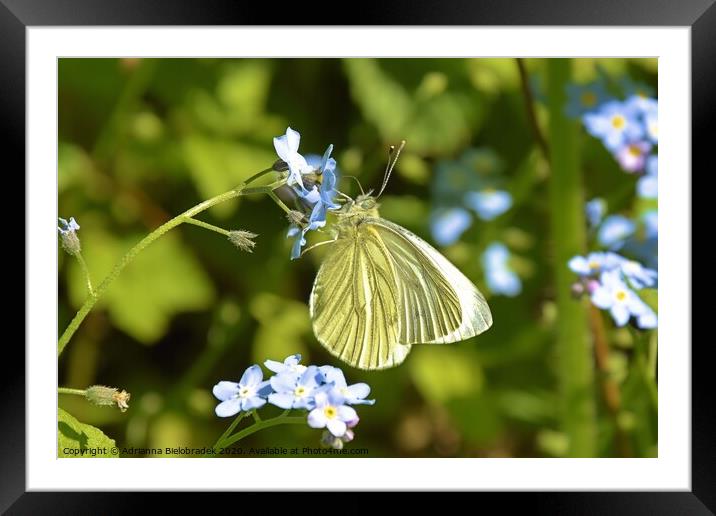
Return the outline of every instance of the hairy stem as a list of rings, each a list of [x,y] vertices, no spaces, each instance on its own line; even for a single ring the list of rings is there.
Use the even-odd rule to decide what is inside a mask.
[[[93,297],[95,294],[91,280],[91,277],[86,263],[81,253],[79,252],[75,255],[80,265],[82,270],[85,277],[86,282],[89,294]]]
[[[77,389],[62,387],[58,387],[58,394],[66,394],[77,395],[85,397],[86,395],[86,390],[81,389]]]
[[[225,236],[228,236],[230,232],[229,231],[219,227],[196,219],[189,217],[184,220],[186,223],[207,229],[214,232],[221,234]]]
[[[84,303],[70,323],[58,341],[58,356],[60,355],[71,338],[102,295],[116,278],[137,255],[152,243],[172,229],[185,222],[189,219],[211,207],[245,194],[254,193],[266,193],[266,189],[272,187],[273,184],[266,187],[246,188],[248,184],[273,170],[271,167],[252,176],[240,185],[235,188],[200,203],[161,225],[132,248],[127,253],[115,266],[100,284],[95,291]]]

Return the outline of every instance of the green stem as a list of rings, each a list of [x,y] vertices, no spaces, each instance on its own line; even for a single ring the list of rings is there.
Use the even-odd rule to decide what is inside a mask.
[[[284,424],[306,424],[306,418],[301,416],[287,417],[282,414],[274,418],[257,422],[250,426],[231,436],[224,439],[223,442],[217,442],[216,448],[225,448],[239,441],[244,438],[257,432],[264,429]]]
[[[264,187],[250,188],[245,186],[273,170],[271,167],[252,176],[240,185],[233,189],[200,203],[161,225],[137,244],[120,260],[97,288],[94,295],[89,297],[79,310],[58,341],[58,356],[60,355],[71,338],[102,295],[114,280],[133,259],[143,250],[156,240],[171,230],[189,219],[213,206],[249,193],[264,193],[276,183]]]
[[[229,231],[214,225],[192,218],[185,218],[184,222],[216,232],[225,236],[228,236],[230,232]]]
[[[86,280],[87,287],[89,292],[90,296],[95,296],[95,293],[92,284],[90,275],[89,270],[85,261],[82,255],[79,252],[75,255],[81,267]]]
[[[650,337],[649,342],[647,365],[647,376],[653,383],[656,379],[657,360],[658,338],[657,332],[654,331]]]
[[[280,207],[283,209],[286,214],[289,214],[291,211],[283,202],[274,191],[270,191],[268,194],[271,199]]]
[[[86,390],[81,389],[77,389],[62,387],[58,387],[58,394],[66,394],[77,395],[85,397],[86,395]]]
[[[583,255],[586,245],[585,220],[577,137],[579,133],[577,124],[565,116],[566,86],[570,80],[571,59],[549,59],[547,66],[548,77],[549,135],[551,170],[550,184],[551,228],[554,249],[556,298],[559,316],[556,325],[557,336],[556,343],[559,358],[558,371],[561,399],[561,420],[563,431],[567,434],[569,441],[568,455],[572,457],[593,457],[596,453],[596,437],[594,371],[592,352],[589,341],[586,307],[572,298],[570,289],[573,277],[567,266],[568,259],[576,255]]]

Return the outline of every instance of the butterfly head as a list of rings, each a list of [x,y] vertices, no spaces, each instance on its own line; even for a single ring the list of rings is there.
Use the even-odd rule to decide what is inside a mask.
[[[379,203],[377,202],[377,198],[370,194],[373,192],[369,192],[366,194],[361,194],[355,200],[351,199],[346,202],[338,213],[340,215],[351,217],[378,217],[378,211]]]

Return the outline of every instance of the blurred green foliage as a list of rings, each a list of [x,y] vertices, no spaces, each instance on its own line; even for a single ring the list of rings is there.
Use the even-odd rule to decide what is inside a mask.
[[[60,59],[59,64],[59,143],[58,164],[59,216],[78,219],[83,252],[96,285],[131,246],[164,221],[207,198],[229,189],[276,160],[271,141],[289,125],[302,133],[301,152],[321,154],[330,142],[342,174],[357,176],[366,190],[380,186],[388,146],[406,138],[408,144],[382,200],[381,215],[432,241],[428,229],[431,193],[438,164],[455,160],[473,147],[494,151],[504,183],[513,196],[514,208],[493,222],[473,224],[458,243],[441,250],[484,291],[480,253],[496,237],[517,253],[514,266],[524,282],[523,294],[515,298],[489,297],[495,324],[486,334],[451,346],[415,346],[403,366],[378,373],[344,368],[349,382],[369,382],[376,405],[361,408],[356,440],[349,446],[368,447],[370,456],[563,456],[569,445],[560,425],[554,328],[557,314],[553,278],[554,263],[549,230],[548,165],[533,141],[516,61],[509,59],[242,59]],[[259,234],[254,254],[241,253],[219,235],[185,224],[154,244],[125,270],[76,334],[59,360],[59,385],[80,388],[97,383],[119,387],[133,393],[127,413],[92,406],[77,396],[60,396],[60,406],[81,421],[100,428],[122,447],[211,446],[229,423],[216,417],[211,387],[219,380],[237,380],[248,365],[301,352],[307,363],[338,365],[313,338],[306,300],[324,248],[293,262],[288,259],[287,223],[281,211],[264,195],[221,204],[199,218],[227,229],[246,229]],[[655,383],[642,359],[654,336],[613,329],[607,320],[613,347],[609,373],[621,388],[622,410],[615,421],[605,408],[597,386],[591,394],[597,406],[598,456],[616,456],[615,429],[627,432],[634,456],[654,456],[657,452]],[[579,131],[586,195],[604,197],[615,210],[628,207],[633,200],[635,179],[622,172],[600,143]],[[615,80],[626,75],[655,86],[656,59],[574,59],[572,77],[581,83],[595,78],[598,68]],[[87,294],[81,268],[59,248],[59,332],[63,331]],[[248,438],[246,446],[317,446],[321,432],[294,425],[270,429]],[[532,85],[544,82],[545,60],[526,60]],[[60,424],[81,433],[81,423],[61,411]],[[540,125],[548,124],[548,109],[539,101],[535,110]],[[345,179],[339,188],[355,196],[355,182]],[[90,440],[108,438],[88,432]]]

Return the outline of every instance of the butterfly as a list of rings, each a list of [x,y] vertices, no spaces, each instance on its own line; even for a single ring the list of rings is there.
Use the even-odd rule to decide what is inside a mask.
[[[447,344],[470,338],[487,330],[492,325],[492,315],[484,297],[474,284],[439,252],[422,239],[406,229],[379,216],[377,199],[384,189],[395,161],[385,171],[387,172],[379,195],[362,194],[354,200],[350,198],[335,214],[339,218],[334,225],[335,239],[329,241],[329,250],[316,276],[310,297],[310,314],[315,335],[321,344],[332,354],[353,367],[366,370],[384,369],[397,366],[404,361],[413,344]]]

